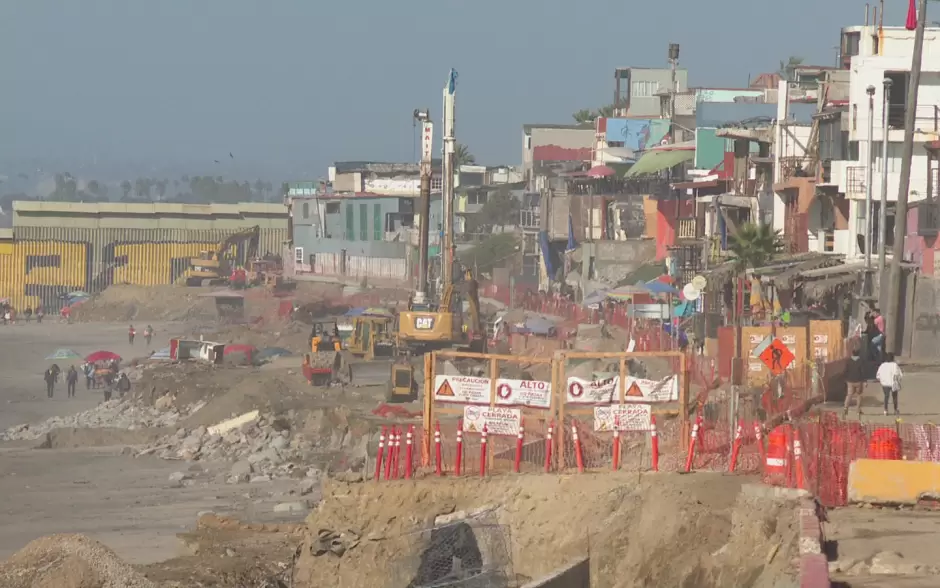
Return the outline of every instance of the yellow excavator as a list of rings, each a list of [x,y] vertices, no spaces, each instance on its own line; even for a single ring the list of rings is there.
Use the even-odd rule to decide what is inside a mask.
[[[451,347],[468,347],[471,351],[486,352],[486,330],[482,319],[478,294],[478,284],[471,271],[467,268],[463,273],[463,280],[455,284],[445,284],[442,296],[439,304],[418,306],[412,303],[408,310],[400,313],[399,322],[399,341],[401,346],[407,347],[415,353]],[[469,305],[469,321],[464,321],[463,305],[464,299]]]
[[[221,242],[215,250],[201,251],[199,257],[191,258],[189,271],[186,280],[187,286],[212,286],[226,284],[231,274],[231,258],[229,254],[233,248],[247,243],[247,249],[244,255],[244,259],[249,260],[257,256],[259,245],[260,227],[256,225],[247,229],[234,233]]]

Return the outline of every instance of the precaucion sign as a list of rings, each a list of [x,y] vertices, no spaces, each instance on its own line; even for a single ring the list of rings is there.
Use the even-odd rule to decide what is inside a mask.
[[[488,435],[517,436],[519,432],[522,418],[520,409],[497,407],[493,408],[476,406],[464,406],[463,431],[469,433],[481,433],[485,425]]]
[[[599,432],[610,431],[648,431],[651,427],[651,404],[631,403],[594,407],[594,430]]]
[[[443,402],[490,405],[491,383],[490,378],[437,375],[435,379],[434,400]],[[551,387],[550,382],[506,379],[499,379],[496,383],[496,393],[495,404],[502,406],[522,406],[547,409],[551,407]]]

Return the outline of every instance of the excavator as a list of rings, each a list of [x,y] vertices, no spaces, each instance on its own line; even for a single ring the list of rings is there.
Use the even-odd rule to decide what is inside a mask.
[[[446,348],[465,348],[477,352],[486,352],[486,331],[481,314],[478,292],[478,284],[470,269],[464,269],[462,281],[444,284],[443,294],[438,304],[426,304],[420,305],[412,301],[408,310],[400,313],[399,320],[399,344],[407,347],[414,353]],[[463,306],[465,300],[468,306],[469,316],[464,317]]]
[[[201,251],[199,257],[190,258],[190,268],[186,280],[187,286],[209,286],[222,285],[227,283],[231,274],[231,259],[229,253],[233,247],[247,243],[247,249],[244,256],[245,260],[256,257],[259,246],[260,227],[256,225],[247,229],[234,233],[221,242],[215,250]]]

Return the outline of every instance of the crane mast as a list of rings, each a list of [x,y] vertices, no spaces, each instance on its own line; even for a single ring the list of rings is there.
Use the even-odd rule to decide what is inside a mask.
[[[414,114],[415,120],[421,122],[422,138],[421,143],[422,147],[420,167],[420,187],[418,207],[419,219],[419,258],[417,282],[413,299],[415,305],[422,306],[428,304],[428,269],[430,202],[432,168],[433,122],[431,122],[428,110],[420,111],[415,109]]]
[[[457,79],[458,75],[455,69],[451,69],[443,91],[443,146],[444,156],[443,160],[442,187],[443,240],[441,244],[442,280],[441,287],[442,291],[446,291],[448,287],[453,285],[454,246],[453,237],[454,202],[456,171],[455,107],[455,98]]]

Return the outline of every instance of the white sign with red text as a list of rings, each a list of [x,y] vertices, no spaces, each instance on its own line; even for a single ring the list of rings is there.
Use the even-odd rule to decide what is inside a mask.
[[[573,377],[568,379],[566,401],[572,404],[609,404],[619,400],[619,375],[602,380],[587,380]],[[648,403],[659,402],[670,402],[678,400],[678,378],[675,374],[659,381],[636,378],[628,376],[625,381],[625,397],[628,402]]]
[[[600,406],[594,407],[594,430],[598,432],[611,431],[647,431],[651,429],[651,405],[647,403],[631,403],[619,405]]]
[[[436,375],[434,399],[441,402],[490,405],[491,383],[490,378],[459,376]],[[551,407],[551,387],[550,382],[506,379],[498,379],[496,385],[496,393],[495,404],[502,406],[522,406],[547,409]]]
[[[463,431],[469,433],[481,433],[485,425],[488,435],[517,436],[520,430],[522,418],[521,409],[500,407],[464,406]]]

